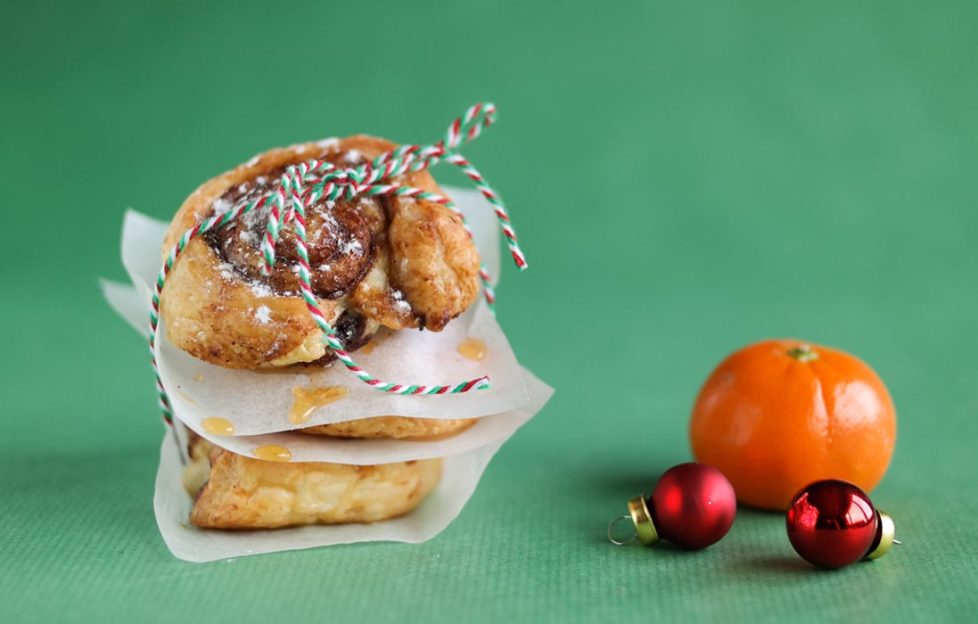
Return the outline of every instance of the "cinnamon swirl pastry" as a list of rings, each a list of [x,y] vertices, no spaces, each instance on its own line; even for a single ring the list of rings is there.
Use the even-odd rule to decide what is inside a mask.
[[[475,301],[478,294],[479,255],[458,216],[440,204],[390,195],[332,201],[320,200],[305,211],[312,288],[328,321],[337,329],[348,352],[366,344],[382,325],[393,330],[416,328],[438,331]],[[159,304],[169,341],[197,358],[225,367],[251,369],[330,360],[321,335],[299,294],[294,232],[283,227],[275,266],[268,277],[261,272],[261,246],[271,206],[265,206],[190,241],[172,270]],[[204,219],[270,194],[289,165],[317,158],[345,168],[362,164],[397,146],[385,140],[361,135],[345,139],[316,142],[266,152],[195,189],[177,213],[164,241],[164,257],[185,231]],[[405,175],[394,181],[438,194],[444,194],[427,171]]]
[[[316,524],[361,523],[377,522],[404,515],[418,506],[440,481],[443,459],[410,461],[371,466],[360,466],[326,463],[286,463],[257,460],[232,453],[197,437],[191,443],[191,460],[184,472],[184,483],[195,499],[189,520],[194,526],[209,529],[269,529]]]

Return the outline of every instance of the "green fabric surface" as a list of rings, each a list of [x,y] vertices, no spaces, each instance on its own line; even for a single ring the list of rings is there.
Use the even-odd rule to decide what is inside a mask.
[[[340,622],[747,621],[960,621],[978,616],[978,550],[975,546],[976,333],[974,329],[978,179],[978,5],[971,2],[540,4],[528,2],[430,3],[7,3],[0,6],[0,166],[5,200],[0,288],[2,415],[0,425],[0,621]],[[372,544],[284,553],[195,566],[172,558],[157,533],[152,510],[153,483],[161,434],[145,345],[101,300],[96,277],[125,278],[117,255],[121,217],[126,206],[166,219],[198,183],[268,147],[363,131],[407,142],[434,142],[452,117],[481,99],[497,102],[500,123],[464,151],[506,198],[531,265],[524,275],[505,267],[498,314],[521,360],[558,390],[551,403],[498,454],[464,513],[444,533],[424,545]],[[604,539],[605,524],[670,465],[688,460],[687,417],[698,386],[722,356],[752,341],[790,335],[843,348],[867,360],[888,383],[899,413],[898,443],[891,468],[872,498],[895,518],[903,545],[881,560],[830,573],[815,571],[793,554],[780,515],[741,509],[730,535],[705,552],[613,547]],[[462,184],[461,175],[441,168],[440,180]]]

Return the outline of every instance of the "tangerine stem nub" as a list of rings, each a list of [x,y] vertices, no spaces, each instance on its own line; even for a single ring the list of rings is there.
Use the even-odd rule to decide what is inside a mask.
[[[804,344],[794,347],[788,350],[787,355],[803,363],[812,361],[818,359],[818,353],[813,350],[810,345]]]

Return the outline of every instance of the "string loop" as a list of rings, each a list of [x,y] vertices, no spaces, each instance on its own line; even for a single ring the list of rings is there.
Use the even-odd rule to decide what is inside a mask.
[[[289,166],[271,192],[254,201],[211,216],[187,230],[170,250],[156,280],[151,300],[149,344],[159,400],[165,422],[172,425],[172,407],[162,382],[155,354],[160,312],[159,302],[167,277],[181,253],[193,239],[210,230],[221,228],[245,214],[268,207],[269,216],[261,243],[261,271],[267,277],[275,265],[283,227],[294,229],[300,292],[309,313],[323,334],[323,341],[348,370],[369,386],[387,393],[407,395],[437,395],[462,393],[490,388],[489,376],[485,376],[449,385],[426,385],[391,383],[377,379],[357,364],[339,341],[336,330],[326,319],[312,290],[305,224],[306,210],[323,198],[330,202],[342,198],[350,200],[358,196],[391,195],[416,198],[443,205],[459,217],[470,238],[473,234],[460,211],[448,197],[394,182],[396,177],[428,169],[444,161],[459,167],[491,205],[514,262],[522,272],[528,266],[507,212],[499,196],[474,166],[457,151],[459,147],[479,137],[483,131],[495,122],[496,108],[491,102],[473,105],[450,124],[443,139],[431,145],[404,145],[379,155],[369,163],[349,168],[338,167],[327,161],[315,159]],[[495,295],[487,268],[481,263],[479,275],[487,305],[494,312]]]

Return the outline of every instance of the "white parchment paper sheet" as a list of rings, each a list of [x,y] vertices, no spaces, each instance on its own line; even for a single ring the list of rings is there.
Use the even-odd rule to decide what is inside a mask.
[[[188,520],[192,503],[181,482],[182,466],[173,436],[166,436],[162,445],[154,499],[154,508],[157,522],[164,541],[175,556],[186,561],[202,562],[248,555],[367,541],[389,541],[420,543],[433,538],[454,520],[472,495],[488,463],[501,446],[514,433],[515,429],[484,446],[446,457],[442,481],[419,507],[406,516],[373,524],[353,524],[242,532],[202,530],[190,525]],[[531,402],[525,409],[528,418],[536,414],[551,396],[552,390],[528,374],[531,391]]]
[[[489,389],[436,397],[398,395],[381,392],[363,383],[338,362],[319,370],[310,368],[261,371],[235,370],[212,365],[192,357],[169,342],[161,325],[161,339],[157,341],[157,359],[161,376],[175,410],[196,430],[207,417],[222,417],[232,421],[236,435],[255,435],[297,428],[289,420],[289,411],[293,403],[293,387],[344,386],[349,394],[331,404],[315,409],[302,426],[334,423],[375,416],[393,415],[445,419],[482,416],[510,411],[526,406],[528,398],[518,362],[494,317],[482,302],[439,332],[404,330],[393,332],[369,354],[354,352],[353,357],[373,375],[388,382],[433,384],[455,383],[489,374],[492,384]],[[486,356],[480,361],[468,361],[458,353],[457,346],[468,337],[480,338],[486,345]]]
[[[175,416],[200,435],[217,445],[238,454],[252,456],[258,447],[270,444],[281,445],[290,451],[293,462],[313,461],[361,465],[367,465],[441,457],[467,452],[509,437],[535,414],[535,405],[542,405],[553,393],[552,389],[526,369],[522,369],[531,404],[516,410],[479,418],[475,424],[461,433],[442,439],[428,440],[367,439],[345,439],[291,432],[285,432],[248,436],[227,436],[215,435],[197,426],[194,421],[185,421],[179,409],[174,410]],[[436,402],[441,398],[430,398]]]
[[[503,331],[482,301],[441,332],[400,331],[391,333],[370,353],[355,352],[353,357],[375,376],[393,382],[433,384],[452,383],[489,374],[493,388],[437,398],[383,394],[368,387],[337,363],[322,370],[254,372],[220,368],[194,358],[169,344],[162,327],[157,345],[157,357],[162,377],[174,407],[184,421],[200,432],[204,418],[225,417],[234,423],[235,435],[256,435],[284,431],[295,427],[288,419],[293,387],[343,385],[350,395],[334,403],[314,410],[303,426],[341,422],[370,416],[393,415],[433,418],[479,417],[513,411],[527,404],[528,398],[519,366]],[[122,260],[135,286],[103,282],[105,296],[121,316],[145,334],[146,311],[139,316],[139,300],[148,301],[150,287],[159,269],[159,250],[167,224],[130,211],[125,218],[122,242]],[[450,188],[449,192],[469,219],[483,258],[493,275],[499,271],[498,235],[489,204],[476,192]],[[488,350],[483,360],[475,362],[463,358],[456,349],[468,336],[484,340]]]
[[[168,548],[177,558],[191,562],[204,562],[258,554],[360,542],[381,541],[419,543],[432,539],[454,520],[472,495],[484,470],[502,443],[492,445],[446,459],[442,481],[421,506],[406,516],[374,524],[353,524],[303,527],[261,531],[237,532],[202,530],[190,525],[188,520],[192,502],[183,487],[180,477],[181,464],[172,437],[168,436],[163,443],[154,499],[154,509],[160,532]]]

